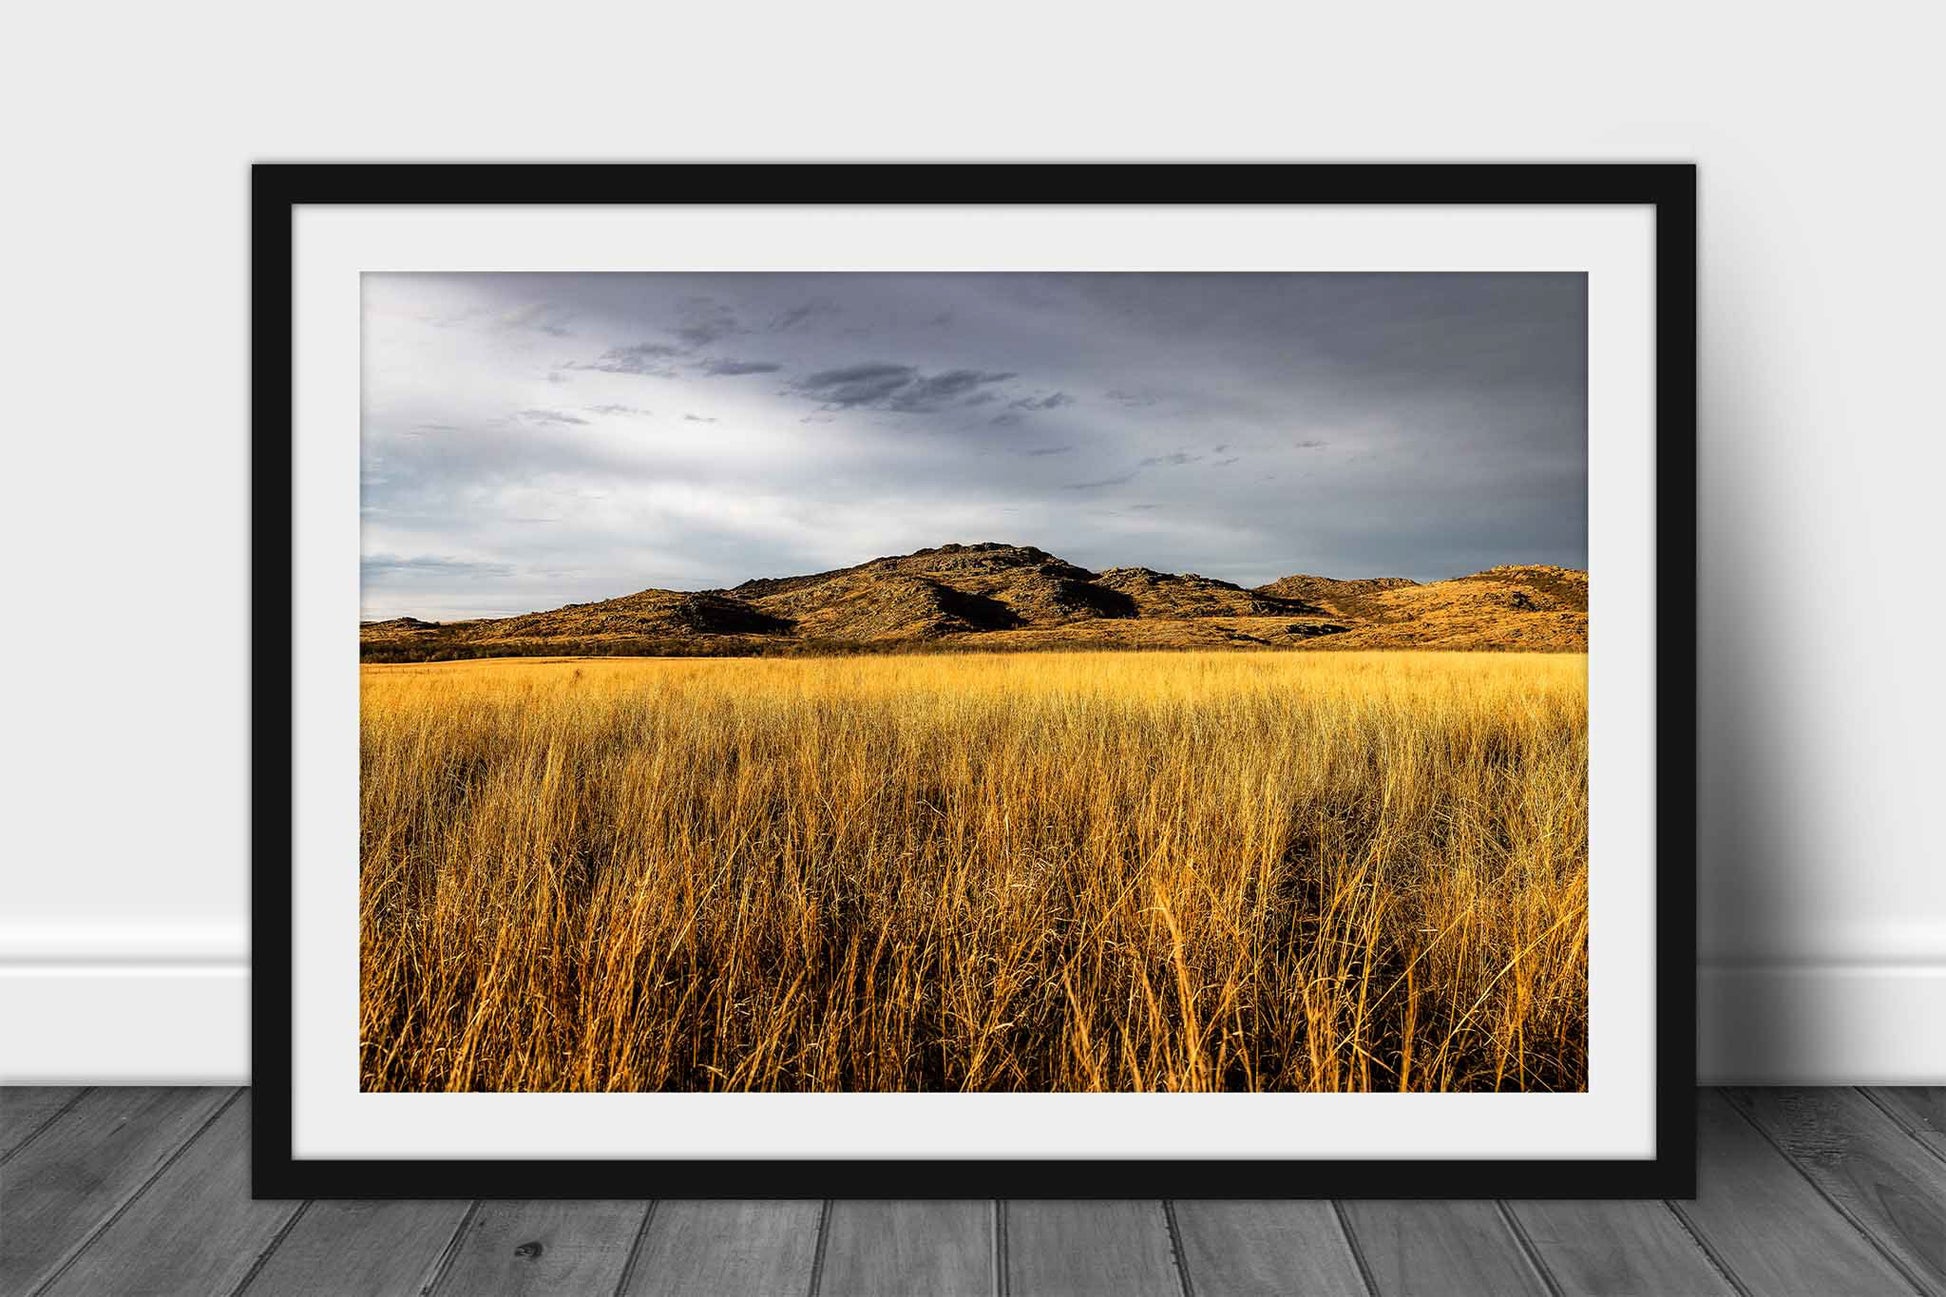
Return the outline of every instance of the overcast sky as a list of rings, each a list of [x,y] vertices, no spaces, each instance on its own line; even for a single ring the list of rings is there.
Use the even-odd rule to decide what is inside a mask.
[[[1513,561],[1586,565],[1586,285],[1582,274],[588,274],[370,274],[364,278],[363,471],[364,617],[451,618],[521,612],[659,587],[696,590],[835,567],[931,545],[988,540],[1037,545],[1087,568],[1140,565],[1258,584],[1291,573],[1438,579]]]

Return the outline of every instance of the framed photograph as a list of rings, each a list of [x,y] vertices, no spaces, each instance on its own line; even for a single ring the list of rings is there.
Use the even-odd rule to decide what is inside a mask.
[[[1693,1179],[1694,183],[1689,165],[261,166],[254,173],[255,1190],[260,1197],[1688,1196]]]

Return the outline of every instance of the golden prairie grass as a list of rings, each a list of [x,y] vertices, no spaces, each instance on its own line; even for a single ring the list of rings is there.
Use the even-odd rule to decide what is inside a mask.
[[[1587,856],[1586,659],[1580,655],[1212,652],[777,659],[522,661],[363,668],[361,1080],[369,1090],[1110,1090],[1585,1089]]]

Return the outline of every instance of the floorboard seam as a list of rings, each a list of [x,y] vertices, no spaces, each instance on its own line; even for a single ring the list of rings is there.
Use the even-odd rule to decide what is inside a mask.
[[[84,1098],[94,1087],[82,1087],[55,1111],[49,1114],[38,1124],[12,1149],[0,1156],[0,1166],[5,1164],[29,1145]]]
[[[833,1204],[831,1199],[822,1200],[807,1297],[818,1297],[822,1283]]]
[[[1562,1289],[1540,1256],[1532,1241],[1504,1200],[1495,1200],[1495,1205],[1504,1225],[1514,1239],[1517,1250],[1527,1263],[1550,1297],[1563,1297]]]
[[[1675,1201],[1664,1200],[1663,1205],[1676,1220],[1678,1224],[1693,1241],[1709,1262],[1740,1297],[1755,1297],[1751,1290],[1741,1281],[1727,1261],[1706,1238],[1702,1230],[1684,1213]]]
[[[644,1242],[661,1201],[652,1199],[638,1225],[611,1297],[625,1297],[639,1263]]]
[[[1929,1155],[1938,1160],[1946,1163],[1946,1148],[1939,1147],[1922,1136],[1921,1130],[1909,1116],[1883,1101],[1872,1087],[1854,1087],[1871,1104],[1890,1119],[1911,1139]]]
[[[51,1285],[151,1188],[153,1184],[234,1104],[242,1097],[244,1091],[237,1087],[213,1112],[182,1140],[130,1194],[112,1208],[32,1289],[33,1294],[43,1293]]]
[[[1169,1240],[1172,1259],[1174,1263],[1182,1297],[1196,1297],[1194,1288],[1182,1242],[1181,1232],[1173,1200],[1163,1198],[1161,1205]]]
[[[1334,1199],[1331,1203],[1331,1207],[1368,1297],[1380,1297],[1377,1285],[1360,1243],[1355,1234],[1341,1202]]]
[[[994,1199],[994,1287],[995,1297],[1010,1297],[1011,1283],[1009,1272],[1008,1221],[1007,1201],[1003,1199]]]
[[[298,1203],[293,1211],[274,1233],[230,1292],[227,1297],[240,1297],[254,1281],[276,1251],[312,1205],[312,1200],[306,1200]]]
[[[444,1247],[419,1288],[420,1297],[430,1297],[442,1282],[456,1258],[467,1233],[477,1218],[482,1206],[481,1199],[471,1201]]]
[[[1798,1159],[1782,1146],[1744,1106],[1728,1096],[1730,1092],[1725,1090],[1724,1099],[1732,1110],[1771,1147],[1780,1155],[1797,1175],[1852,1228],[1855,1234],[1882,1257],[1912,1288],[1919,1297],[1930,1297],[1930,1289],[1859,1219],[1832,1196],[1801,1164]]]

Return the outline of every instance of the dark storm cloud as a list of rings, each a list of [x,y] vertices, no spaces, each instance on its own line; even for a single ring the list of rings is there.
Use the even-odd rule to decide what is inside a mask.
[[[954,403],[977,404],[989,395],[978,390],[984,385],[1003,382],[1015,376],[1010,372],[990,373],[968,369],[958,369],[930,376],[917,377],[912,384],[894,398],[894,409],[922,412],[933,411]]]
[[[573,366],[602,372],[663,377],[673,377],[676,371],[671,362],[684,354],[683,349],[669,344],[650,342],[642,342],[608,349],[594,361]]]
[[[987,385],[1004,382],[1014,377],[1013,372],[989,372],[972,369],[954,369],[927,375],[914,366],[888,363],[864,363],[813,372],[800,377],[792,386],[795,391],[818,402],[825,409],[871,409],[907,413],[933,413],[955,405],[977,405],[991,397],[980,389]]]
[[[743,331],[734,312],[722,302],[706,297],[691,297],[678,304],[679,324],[670,331],[691,349],[707,346],[724,338]]]
[[[549,607],[655,585],[699,589],[835,566],[957,539],[1029,542],[1088,567],[1140,565],[1258,583],[1294,572],[1435,579],[1508,562],[1586,563],[1587,290],[1579,274],[651,274],[365,275],[364,543],[381,560],[369,584],[366,615],[448,616]],[[654,377],[659,422],[648,424],[642,377]]]
[[[802,377],[793,385],[795,389],[820,401],[830,408],[850,408],[860,406],[876,406],[907,386],[914,378],[915,372],[910,366],[887,364],[862,364],[815,372]]]
[[[775,362],[734,360],[717,358],[703,361],[700,366],[701,372],[713,376],[734,376],[773,373],[781,370],[783,366]]]
[[[820,315],[836,315],[839,309],[830,301],[818,300],[797,304],[777,313],[771,320],[768,327],[775,332],[787,331]]]

